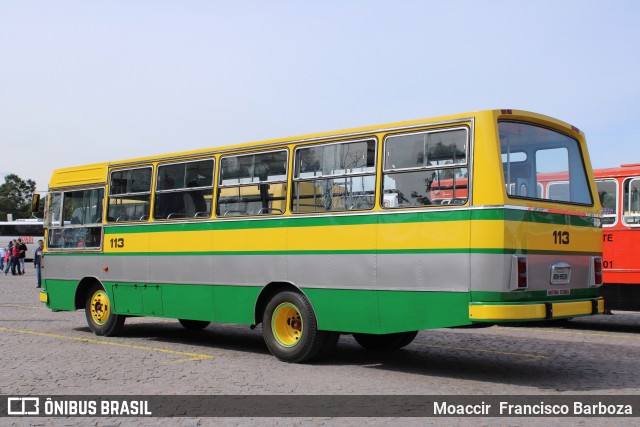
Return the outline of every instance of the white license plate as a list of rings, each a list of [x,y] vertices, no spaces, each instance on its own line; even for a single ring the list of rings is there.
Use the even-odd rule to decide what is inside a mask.
[[[570,295],[570,290],[568,289],[550,289],[552,290],[547,290],[547,296],[553,296],[566,295]]]
[[[551,266],[551,272],[550,283],[553,285],[562,285],[570,283],[571,270],[571,266],[569,264],[562,262],[555,264]]]

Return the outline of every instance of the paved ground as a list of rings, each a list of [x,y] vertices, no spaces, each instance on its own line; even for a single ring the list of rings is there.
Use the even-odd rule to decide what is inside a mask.
[[[128,318],[121,337],[108,338],[94,336],[88,329],[83,311],[54,313],[39,302],[34,273],[31,267],[23,277],[0,274],[0,395],[154,395],[182,394],[213,395],[248,394],[281,395],[295,403],[294,395],[376,395],[380,394],[479,395],[601,395],[640,394],[640,314],[620,312],[610,316],[573,320],[566,326],[519,326],[423,331],[406,349],[390,354],[367,353],[349,336],[342,337],[334,354],[326,360],[308,365],[295,365],[279,362],[266,351],[260,331],[237,325],[211,325],[203,331],[192,332],[184,329],[174,319]],[[395,420],[387,418],[248,418],[173,418],[170,424],[187,425],[362,425],[387,425]],[[1,425],[166,425],[167,419],[31,418],[6,418],[0,420]],[[494,418],[430,419],[401,418],[396,423],[419,425],[533,425],[538,423],[532,418]],[[553,419],[552,425],[602,425],[603,419],[565,419]],[[617,418],[614,425],[636,425],[639,419]]]

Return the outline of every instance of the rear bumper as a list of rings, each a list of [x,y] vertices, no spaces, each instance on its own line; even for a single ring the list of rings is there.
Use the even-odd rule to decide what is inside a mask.
[[[604,313],[604,299],[601,297],[591,299],[578,301],[541,302],[525,304],[519,303],[474,303],[469,306],[469,319],[473,322],[495,322],[556,319],[599,314]]]

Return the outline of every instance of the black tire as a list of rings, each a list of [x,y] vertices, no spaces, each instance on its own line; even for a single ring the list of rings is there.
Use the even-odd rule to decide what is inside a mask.
[[[327,335],[317,329],[316,316],[310,303],[305,296],[298,292],[292,291],[283,291],[272,296],[266,306],[263,316],[263,323],[262,328],[264,340],[270,352],[279,360],[292,363],[298,363],[308,361],[317,356],[326,342]]]
[[[208,321],[191,320],[183,319],[178,319],[179,323],[185,328],[189,330],[200,330],[205,328],[211,323]]]
[[[85,313],[88,325],[95,335],[104,336],[116,336],[123,327],[126,317],[114,313],[108,295],[102,286],[98,284],[93,284],[88,290],[85,305]]]
[[[409,332],[405,332],[379,335],[373,334],[354,333],[353,336],[356,341],[365,349],[375,351],[388,351],[400,349],[408,345],[414,340],[418,333],[418,331],[411,331]]]
[[[324,340],[320,349],[316,357],[318,359],[324,358],[329,356],[333,352],[336,347],[340,337],[340,333],[336,332],[328,331],[320,331],[324,336]]]

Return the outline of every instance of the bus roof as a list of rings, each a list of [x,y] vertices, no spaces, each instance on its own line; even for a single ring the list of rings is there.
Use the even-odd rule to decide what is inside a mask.
[[[631,164],[623,164],[619,167],[598,169],[594,169],[594,177],[597,179],[602,178],[625,177],[632,175],[640,175],[640,163],[635,163]]]
[[[110,166],[127,166],[153,161],[172,160],[196,156],[203,156],[223,153],[229,151],[263,147],[266,148],[272,145],[314,141],[334,137],[346,136],[348,137],[387,131],[421,125],[436,124],[485,116],[493,116],[493,119],[504,118],[514,119],[523,118],[542,124],[549,123],[570,129],[582,135],[581,131],[567,123],[551,117],[523,110],[501,109],[493,109],[435,117],[396,122],[325,132],[266,140],[262,141],[215,147],[165,154],[157,154],[145,157],[56,169],[53,172],[49,188],[87,185],[107,182],[107,173]]]

